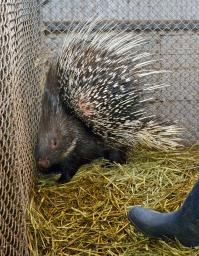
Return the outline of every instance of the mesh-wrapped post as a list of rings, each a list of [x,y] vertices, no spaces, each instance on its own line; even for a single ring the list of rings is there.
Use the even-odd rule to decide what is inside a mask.
[[[34,163],[33,153],[38,123],[40,102],[40,75],[39,68],[36,67],[35,62],[38,56],[40,44],[40,37],[39,8],[37,0],[17,0],[13,1],[7,0],[2,0],[0,6],[0,40],[1,44],[0,59],[0,256],[9,255],[23,256],[28,255],[28,248],[26,230],[26,209],[28,205],[29,194],[33,179]]]

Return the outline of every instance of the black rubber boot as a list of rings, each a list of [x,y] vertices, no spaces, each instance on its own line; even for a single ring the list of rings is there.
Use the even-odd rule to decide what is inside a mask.
[[[193,247],[199,245],[199,181],[197,181],[192,190],[189,194],[182,206],[176,211],[169,213],[162,213],[138,206],[131,208],[128,214],[128,217],[131,223],[135,225],[136,228],[146,235],[152,237],[161,238],[166,237],[173,238],[177,238],[184,246]]]

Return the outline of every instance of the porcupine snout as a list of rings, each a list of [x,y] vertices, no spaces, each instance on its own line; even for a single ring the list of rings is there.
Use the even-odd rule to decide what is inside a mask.
[[[46,157],[42,158],[39,158],[37,161],[37,166],[42,169],[45,169],[50,167],[50,162],[48,158]]]

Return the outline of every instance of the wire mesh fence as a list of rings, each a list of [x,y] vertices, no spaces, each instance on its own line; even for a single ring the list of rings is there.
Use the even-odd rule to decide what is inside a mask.
[[[10,3],[6,0],[2,0],[0,6],[0,11],[1,15],[0,22],[0,39],[1,43],[0,60],[0,256],[23,256],[28,255],[28,248],[26,232],[26,210],[31,186],[33,182],[33,174],[34,166],[33,149],[35,142],[39,113],[39,105],[41,94],[39,87],[40,75],[39,69],[35,65],[35,61],[37,57],[40,46],[40,34],[39,7],[36,0],[18,0]]]
[[[199,6],[196,1],[182,0],[168,0],[164,1],[160,0],[113,0],[85,0],[75,0],[63,1],[47,0],[42,7],[43,20],[45,26],[46,42],[49,47],[60,49],[65,35],[71,22],[74,21],[83,21],[96,16],[101,22],[114,20],[117,25],[116,30],[126,29],[137,34],[141,34],[145,37],[149,38],[150,42],[147,46],[147,50],[153,54],[153,58],[159,60],[155,65],[160,69],[170,70],[171,72],[157,77],[153,82],[155,84],[163,83],[171,85],[170,86],[155,93],[154,97],[155,101],[149,112],[157,115],[157,117],[163,121],[172,122],[178,122],[180,126],[185,128],[184,138],[186,143],[190,144],[197,143],[199,136],[198,128],[199,124],[199,119],[197,113],[199,109],[199,63],[198,59],[199,49]]]

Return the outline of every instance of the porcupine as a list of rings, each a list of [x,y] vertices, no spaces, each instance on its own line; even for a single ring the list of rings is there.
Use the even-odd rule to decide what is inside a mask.
[[[62,183],[70,180],[81,165],[88,163],[97,158],[102,157],[106,158],[111,161],[122,163],[126,161],[126,153],[119,149],[114,149],[106,145],[106,144],[102,139],[95,135],[77,119],[64,110],[59,98],[58,87],[58,80],[57,76],[56,63],[53,63],[50,67],[47,76],[43,98],[42,103],[42,111],[39,128],[38,139],[35,152],[36,161],[40,171],[45,174],[54,173],[62,173],[58,181]]]
[[[147,92],[151,92],[161,86],[145,84],[142,79],[148,76],[163,72],[154,70],[146,69],[154,62],[150,59],[150,54],[142,51],[140,47],[148,42],[138,35],[136,36],[131,32],[124,31],[112,34],[109,28],[109,24],[105,24],[99,31],[95,31],[96,20],[82,27],[78,26],[72,31],[66,37],[58,63],[58,75],[60,87],[60,95],[65,107],[69,110],[97,135],[104,139],[109,144],[118,147],[133,148],[140,144],[149,147],[166,150],[177,146],[179,142],[178,134],[182,131],[175,126],[157,122],[153,116],[147,116],[146,111],[151,98],[143,99],[143,95]]]

